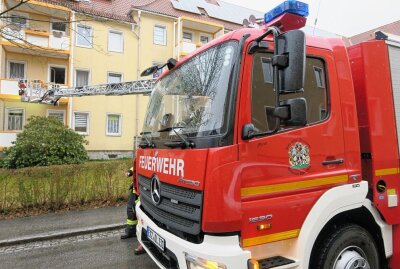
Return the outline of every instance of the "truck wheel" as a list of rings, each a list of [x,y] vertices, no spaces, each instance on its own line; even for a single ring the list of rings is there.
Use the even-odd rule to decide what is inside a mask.
[[[370,234],[363,228],[357,225],[343,225],[337,229],[330,235],[324,239],[319,246],[319,249],[315,249],[315,254],[312,258],[310,269],[379,269],[379,258],[377,249],[374,241]]]

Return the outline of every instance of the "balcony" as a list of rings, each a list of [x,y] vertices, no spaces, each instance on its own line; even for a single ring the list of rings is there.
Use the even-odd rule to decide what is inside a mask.
[[[12,142],[15,141],[17,136],[18,132],[11,132],[3,131],[5,132],[0,132],[0,149],[5,148],[12,146]]]
[[[67,86],[43,82],[39,80],[27,81],[24,83],[27,87],[25,89],[25,93],[23,96],[19,96],[19,84],[18,80],[12,79],[0,79],[0,99],[9,99],[13,100],[17,99],[23,102],[28,102],[35,103],[39,102],[49,89],[53,89],[57,88],[62,89],[68,88]],[[64,97],[59,100],[59,103],[64,104],[68,103],[68,97]]]
[[[220,36],[224,33],[224,26],[205,21],[187,17],[182,16],[179,20],[176,26],[177,37],[175,41],[175,57],[179,59],[184,56],[194,51],[198,48],[216,38]]]
[[[51,33],[43,31],[38,30],[26,29],[19,29],[16,27],[7,27],[5,29],[4,38],[2,44],[7,51],[28,54],[36,54],[44,56],[48,56],[60,58],[64,58],[65,59],[69,57],[70,43],[70,37],[65,35],[65,33],[61,32],[54,31]]]
[[[3,22],[1,43],[7,52],[11,52],[60,58],[67,59],[70,53],[70,30],[68,27],[68,22],[71,17],[71,11],[64,7],[54,5],[38,1],[32,0],[9,12],[7,18]],[[7,1],[9,6],[16,6],[21,1],[15,0]],[[53,16],[57,13],[57,19]]]

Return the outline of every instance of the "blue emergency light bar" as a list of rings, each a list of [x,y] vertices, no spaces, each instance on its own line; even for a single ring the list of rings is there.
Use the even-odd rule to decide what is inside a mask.
[[[284,13],[290,13],[306,17],[309,13],[308,5],[309,4],[294,0],[287,0],[270,11],[265,14],[264,17],[264,23],[268,23]]]

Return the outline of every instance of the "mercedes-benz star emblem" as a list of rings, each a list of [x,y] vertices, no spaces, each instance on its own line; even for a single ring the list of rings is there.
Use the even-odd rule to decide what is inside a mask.
[[[154,174],[151,180],[151,196],[152,200],[155,205],[159,205],[161,201],[161,184],[157,176],[155,175]]]

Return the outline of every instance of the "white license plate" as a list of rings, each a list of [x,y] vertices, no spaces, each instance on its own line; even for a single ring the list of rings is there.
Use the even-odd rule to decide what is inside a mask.
[[[151,241],[159,248],[163,251],[164,251],[165,245],[165,240],[155,232],[149,227],[147,227],[147,238]]]

